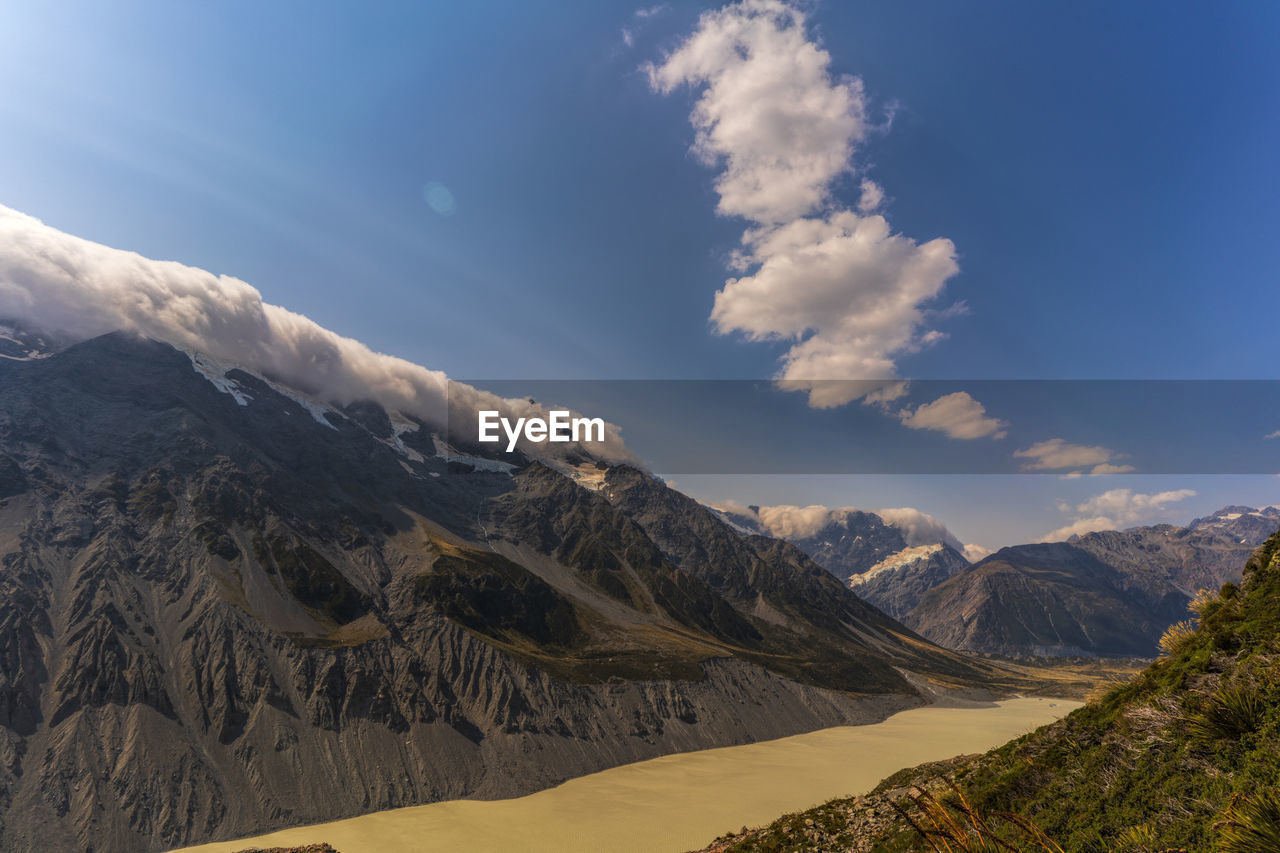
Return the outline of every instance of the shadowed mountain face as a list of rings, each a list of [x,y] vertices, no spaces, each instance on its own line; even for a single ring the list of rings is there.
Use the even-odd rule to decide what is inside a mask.
[[[876,717],[922,701],[903,670],[946,684],[987,683],[994,673],[928,644],[860,600],[796,548],[767,538],[743,536],[689,499],[632,468],[611,468],[597,492],[540,463],[522,464],[513,476],[441,459],[429,428],[368,403],[328,409],[245,371],[212,369],[163,344],[112,334],[37,360],[20,347],[0,362],[0,832],[3,850],[147,850],[452,797],[514,796],[610,765],[677,750],[732,744]]]
[[[1172,589],[1127,587],[1118,571],[1085,551],[1065,542],[1004,548],[927,593],[909,617],[919,631],[950,647],[1003,654],[1144,656],[1153,654],[1161,632],[1186,613],[1187,597]]]

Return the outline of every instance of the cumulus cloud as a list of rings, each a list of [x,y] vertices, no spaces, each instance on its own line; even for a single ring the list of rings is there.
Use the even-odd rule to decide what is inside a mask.
[[[966,547],[949,530],[943,523],[933,516],[913,508],[903,507],[876,510],[875,513],[887,524],[900,530],[909,546],[933,544],[944,542],[960,552]]]
[[[975,563],[994,553],[993,549],[984,546],[979,544],[970,543],[965,545],[962,552],[964,557],[971,562]]]
[[[967,547],[938,519],[915,508],[905,507],[874,510],[862,510],[851,506],[831,508],[821,505],[798,506],[790,505],[756,506],[748,507],[731,500],[718,503],[713,507],[728,514],[756,522],[763,531],[774,537],[792,540],[812,538],[830,525],[847,527],[850,516],[862,512],[878,516],[886,525],[897,528],[902,534],[907,546],[928,545],[944,542],[961,552]]]
[[[302,315],[265,302],[258,290],[241,280],[170,261],[156,261],[69,235],[21,213],[0,205],[0,317],[74,342],[114,331],[129,331],[259,373],[324,401],[339,404],[368,399],[441,428],[448,423],[447,412],[464,415],[479,408],[499,409],[509,416],[545,416],[546,407],[527,400],[502,398],[449,380],[444,373],[374,351],[358,341],[334,333]],[[637,461],[623,443],[617,426],[607,426],[605,443],[591,443],[588,452],[610,461]],[[520,445],[540,456],[569,452],[575,444]]]
[[[972,439],[987,437],[1002,439],[1007,435],[1005,422],[988,416],[983,405],[966,392],[956,392],[942,396],[930,403],[921,405],[914,409],[905,408],[898,412],[898,416],[906,426],[912,429],[924,429],[942,432],[951,438]]]
[[[870,130],[862,81],[832,74],[829,54],[808,37],[802,11],[780,0],[746,0],[702,15],[695,31],[660,64],[648,67],[652,88],[665,94],[687,84],[700,92],[690,118],[695,130],[694,154],[720,171],[715,183],[721,215],[741,217],[750,223],[731,265],[740,276],[728,279],[716,296],[710,320],[719,334],[742,333],[751,341],[791,341],[778,375],[790,388],[808,390],[811,405],[828,408],[852,401],[855,386],[803,382],[809,380],[895,377],[895,357],[936,339],[923,329],[923,307],[958,270],[953,243],[941,238],[922,244],[892,231],[885,217],[872,212],[883,202],[883,188],[867,179],[862,182],[858,211],[831,206],[835,180],[852,170],[853,152]]]
[[[883,188],[873,181],[865,178],[860,183],[860,196],[858,204],[859,213],[867,214],[872,213],[882,205],[885,196]]]
[[[1061,504],[1059,510],[1077,515],[1073,521],[1051,532],[1040,540],[1044,542],[1065,541],[1072,536],[1105,530],[1114,530],[1158,519],[1171,505],[1197,495],[1196,491],[1189,489],[1170,490],[1156,493],[1139,493],[1127,488],[1118,488],[1102,493],[1075,505]]]
[[[1021,466],[1024,471],[1050,471],[1068,469],[1087,469],[1094,475],[1126,473],[1134,471],[1133,465],[1115,465],[1115,460],[1122,458],[1121,454],[1100,446],[1086,446],[1070,444],[1060,437],[1036,443],[1027,448],[1015,451],[1013,457],[1031,460]],[[1080,471],[1073,471],[1073,475],[1079,476]]]

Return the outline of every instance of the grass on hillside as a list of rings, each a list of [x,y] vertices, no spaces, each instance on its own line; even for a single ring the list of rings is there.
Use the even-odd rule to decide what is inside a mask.
[[[1195,619],[1171,628],[1162,641],[1163,656],[1127,683],[1117,685],[1065,718],[982,756],[958,761],[941,773],[937,764],[898,773],[867,797],[838,800],[739,836],[723,839],[710,849],[758,853],[809,850],[897,851],[1062,850],[1071,853],[1156,853],[1160,851],[1216,851],[1220,853],[1280,852],[1280,582],[1280,536],[1277,532],[1249,559],[1242,585],[1227,583],[1218,593],[1198,596],[1192,604]],[[866,822],[886,801],[895,809],[897,820]]]

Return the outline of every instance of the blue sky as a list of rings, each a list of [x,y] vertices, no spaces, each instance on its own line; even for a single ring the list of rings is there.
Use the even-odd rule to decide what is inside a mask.
[[[278,303],[378,349],[465,378],[760,378],[774,376],[793,341],[745,341],[741,330],[720,334],[709,318],[749,220],[717,214],[719,167],[694,157],[690,112],[701,89],[685,80],[663,95],[642,68],[680,51],[712,4],[673,3],[643,16],[637,4],[189,4],[8,4],[0,17],[0,202],[84,238],[241,277]],[[832,83],[860,78],[865,122],[846,170],[825,185],[825,210],[857,207],[863,178],[884,189],[887,224],[911,241],[950,240],[957,269],[922,306],[938,340],[892,354],[898,375],[931,378],[1275,378],[1280,257],[1280,109],[1280,6],[1264,3],[807,3],[803,37],[827,52]],[[1266,502],[1275,478],[1140,481],[1122,476],[1067,483],[1052,475],[1017,478],[981,518],[956,484],[812,481],[812,500],[797,483],[767,478],[680,482],[700,498],[922,507],[990,546],[1036,536],[1064,513],[1056,505],[1115,488],[1198,491],[1167,511],[1181,519],[1232,500]]]

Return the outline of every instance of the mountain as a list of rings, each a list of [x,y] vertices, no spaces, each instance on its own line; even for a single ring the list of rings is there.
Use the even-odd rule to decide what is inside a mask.
[[[738,531],[690,499],[635,468],[515,456],[515,464],[450,450],[426,422],[368,401],[336,407],[265,376],[154,341],[116,332],[50,353],[7,333],[14,346],[0,362],[0,800],[0,848],[14,851],[151,850],[448,798],[514,796],[613,765],[674,751],[732,744],[882,717],[950,686],[1010,685],[1004,671],[933,646],[865,603],[793,545]]]
[[[1135,578],[1146,576],[1162,579],[1190,597],[1200,589],[1216,589],[1228,581],[1238,582],[1241,577],[1241,568],[1251,551],[1264,542],[1280,521],[1280,508],[1226,507],[1209,516],[1196,519],[1186,526],[1160,525],[1088,534],[1073,540],[1074,544]]]
[[[920,633],[947,647],[1007,655],[1071,655],[1148,656],[1154,653],[1156,641],[1166,627],[1185,613],[1188,597],[1171,587],[1152,584],[1150,588],[1127,585],[1125,576],[1080,547],[1066,543],[1048,543],[1004,548],[927,592],[906,619]]]
[[[969,566],[969,561],[946,542],[905,548],[886,557],[859,574],[853,574],[848,577],[849,586],[857,595],[896,619],[901,620],[914,610],[925,594]]]
[[[1218,593],[1197,597],[1192,620],[1170,629],[1161,639],[1162,657],[1133,680],[1117,686],[1061,720],[981,756],[966,756],[897,773],[867,796],[836,800],[757,829],[722,838],[709,849],[721,853],[812,850],[913,851],[960,850],[1076,851],[1219,851],[1223,853],[1266,853],[1280,849],[1280,769],[1274,757],[1280,725],[1280,683],[1275,674],[1275,650],[1280,644],[1280,533],[1273,533],[1245,564],[1242,583],[1226,582]]]
[[[835,576],[845,581],[859,597],[899,620],[912,610],[924,593],[969,565],[969,561],[947,542],[910,545],[902,529],[887,523],[875,513],[845,508],[828,512],[826,521],[815,530],[803,530],[782,536]],[[759,533],[767,532],[759,517],[759,507],[748,507],[746,513],[721,510],[721,515],[745,531]]]
[[[806,553],[815,561],[843,580],[855,575],[860,575],[889,556],[899,553],[908,547],[905,537],[898,528],[887,524],[876,514],[863,511],[847,511],[834,518],[814,534],[789,539]]]
[[[894,614],[925,637],[949,648],[1016,656],[1045,655],[1153,656],[1162,631],[1180,618],[1198,589],[1216,589],[1241,577],[1239,568],[1280,519],[1280,510],[1227,507],[1184,528],[1166,525],[1093,533],[1062,543],[1017,546],[999,551],[931,589],[910,612]]]

